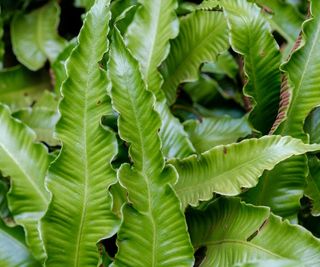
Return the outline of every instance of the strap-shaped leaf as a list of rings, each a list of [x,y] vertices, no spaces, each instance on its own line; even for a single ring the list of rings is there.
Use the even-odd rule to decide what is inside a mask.
[[[11,26],[11,39],[14,52],[20,62],[31,70],[37,70],[44,66],[47,59],[53,61],[63,49],[65,45],[65,40],[58,36],[57,29],[60,11],[59,6],[56,1],[50,1],[49,3],[40,8],[35,10],[28,14],[17,14],[12,21]]]
[[[202,153],[216,146],[229,144],[235,142],[240,138],[248,135],[252,132],[249,123],[248,125],[247,117],[236,119],[229,117],[225,116],[220,118],[216,117],[204,118],[201,122],[194,120],[185,121],[184,125],[185,129],[188,133],[191,141],[196,149],[198,153]]]
[[[320,101],[319,87],[320,77],[320,63],[317,59],[320,55],[320,1],[311,1],[311,11],[312,18],[307,21],[303,24],[303,33],[302,37],[304,41],[298,38],[295,49],[289,61],[283,68],[285,71],[285,77],[283,85],[282,99],[277,119],[273,127],[276,134],[289,135],[307,142],[308,138],[303,129],[305,120],[312,109],[319,105]],[[269,205],[274,213],[281,216],[291,217],[296,215],[300,205],[300,199],[303,195],[304,187],[308,172],[307,159],[305,156],[293,157],[281,163],[273,170],[264,174],[257,188],[251,190],[247,193],[246,200],[255,203],[262,205]],[[263,192],[259,191],[259,188],[264,188]],[[303,45],[299,46],[301,41]],[[254,201],[258,199],[259,203]],[[258,194],[259,198],[255,198]]]
[[[307,174],[307,159],[305,155],[301,155],[292,157],[280,163],[272,170],[264,172],[260,178],[257,186],[246,192],[242,197],[242,199],[251,204],[269,206],[274,213],[280,216],[296,221],[296,214],[300,207],[300,199],[303,195],[303,191],[305,186],[305,181]]]
[[[194,150],[190,141],[181,124],[170,112],[169,108],[165,102],[163,93],[160,89],[162,82],[162,78],[158,70],[159,66],[166,57],[169,51],[169,40],[174,38],[178,33],[179,23],[175,11],[177,4],[177,0],[156,0],[152,1],[141,0],[140,3],[141,4],[136,13],[132,22],[128,28],[126,36],[127,45],[133,56],[139,61],[141,68],[141,72],[147,85],[148,89],[154,93],[159,102],[156,103],[156,108],[160,115],[162,122],[160,133],[164,153],[168,158],[177,157],[184,157],[192,154]]]
[[[159,114],[162,122],[159,134],[162,142],[162,148],[164,155],[168,158],[183,158],[195,153],[195,150],[188,136],[179,120],[172,114],[165,100],[160,102],[157,102],[155,106],[156,110]]]
[[[176,91],[180,83],[193,81],[198,78],[199,69],[200,63],[216,60],[217,55],[228,49],[228,36],[227,25],[222,13],[221,12],[201,11],[196,11],[180,19],[180,31],[178,37],[171,42],[171,47],[169,55],[161,67],[161,71],[164,77],[164,81],[162,88],[168,100],[168,104],[172,104],[175,100],[176,96]]]
[[[161,145],[158,133],[161,123],[159,116],[153,108],[154,100],[152,93],[146,90],[146,86],[139,71],[138,63],[126,48],[118,30],[115,30],[111,47],[109,64],[111,80],[113,85],[111,93],[114,107],[120,115],[118,121],[120,137],[130,144],[129,154],[133,162],[132,168],[127,164],[121,166],[118,175],[121,183],[128,191],[131,205],[126,204],[123,209],[123,219],[118,236],[118,243],[119,251],[112,266],[193,266],[192,249],[190,245],[183,214],[182,214],[179,201],[170,185],[177,179],[176,174],[172,166],[164,167],[164,158],[161,151]],[[140,256],[143,250],[143,257]]]
[[[60,144],[58,140],[53,137],[54,129],[56,124],[59,119],[59,116],[57,108],[58,104],[58,100],[56,96],[48,91],[45,91],[39,100],[31,107],[19,110],[13,114],[14,117],[19,119],[28,126],[35,131],[37,137],[37,141],[41,141],[51,146],[55,146]]]
[[[33,72],[21,66],[10,68],[0,71],[0,102],[9,106],[13,112],[14,111],[30,106],[35,101],[42,95],[45,89],[50,89],[50,79],[48,73],[44,71]]]
[[[264,0],[255,0],[255,2],[259,4],[265,12],[268,20],[272,29],[278,32],[287,42],[287,43],[284,55],[287,58],[288,54],[293,47],[296,40],[301,30],[301,26],[304,20],[302,15],[289,3],[284,1],[274,0],[262,1]]]
[[[24,233],[22,228],[18,227],[11,228],[5,225],[3,221],[0,218],[0,266],[7,267],[39,267],[42,265],[35,260],[24,241]]]
[[[179,180],[175,187],[176,192],[185,206],[188,204],[197,205],[200,200],[207,200],[211,199],[214,192],[224,195],[236,195],[240,193],[243,188],[249,188],[254,187],[257,183],[264,170],[271,170],[278,163],[294,155],[302,154],[308,151],[320,150],[320,145],[311,145],[305,144],[300,140],[289,137],[273,136],[265,136],[259,139],[248,139],[239,143],[223,146],[219,146],[201,154],[200,157],[194,155],[182,160],[174,160],[170,161],[175,167],[179,175]]]
[[[294,266],[318,266],[320,263],[320,241],[311,235],[312,234],[300,226],[290,224],[287,220],[283,221],[281,218],[271,214],[268,208],[264,207],[257,207],[240,203],[238,199],[232,198],[228,199],[220,198],[210,205],[204,210],[192,210],[188,215],[188,224],[192,241],[196,249],[202,246],[207,247],[206,256],[201,265],[202,267],[212,266],[227,267],[236,264],[261,260],[292,260],[300,263]],[[265,266],[274,266],[272,265],[262,265]]]
[[[244,93],[248,96],[252,98],[253,108],[249,118],[255,128],[264,133],[268,133],[277,115],[281,82],[279,68],[281,61],[281,55],[277,44],[275,40],[272,36],[270,27],[266,19],[261,15],[260,10],[255,4],[249,3],[245,0],[221,0],[220,2],[223,7],[225,15],[227,19],[230,30],[230,35],[231,45],[234,50],[243,55],[244,59],[244,70],[247,78],[247,82],[244,88]]]
[[[115,233],[118,222],[111,210],[112,206],[111,195],[107,191],[108,187],[115,182],[116,176],[110,163],[116,152],[117,148],[115,136],[109,131],[103,128],[100,121],[102,116],[107,113],[111,115],[111,106],[106,95],[106,90],[108,83],[106,72],[99,67],[99,63],[107,49],[108,22],[110,18],[109,1],[105,0],[97,0],[95,4],[87,14],[78,39],[78,44],[71,54],[67,64],[67,79],[63,84],[62,89],[63,99],[60,103],[59,107],[61,118],[56,127],[57,136],[62,141],[63,147],[59,156],[50,168],[47,183],[49,189],[52,193],[52,201],[42,224],[44,242],[48,256],[45,266],[97,266],[99,256],[96,245],[99,240],[105,237],[109,237]]]
[[[169,51],[169,40],[174,38],[177,36],[179,29],[179,23],[175,11],[178,5],[176,0],[139,0],[140,6],[136,12],[134,19],[128,28],[126,36],[128,48],[129,48],[135,58],[140,62],[141,68],[141,72],[147,84],[149,90],[153,92],[157,97],[159,99],[161,95],[160,92],[160,88],[162,81],[161,76],[157,69],[162,62],[166,57]]]
[[[11,180],[11,188],[8,194],[8,201],[9,207],[16,223],[24,227],[26,234],[26,240],[37,259],[43,259],[44,255],[43,247],[39,231],[39,221],[47,209],[49,201],[49,195],[45,188],[44,181],[49,162],[49,158],[46,150],[43,145],[35,144],[35,134],[28,128],[20,122],[14,119],[10,115],[10,110],[4,106],[0,105],[0,156],[0,169],[4,176],[10,176]]]
[[[283,135],[288,134],[292,136],[303,140],[307,140],[307,136],[304,132],[303,128],[305,120],[308,115],[320,102],[319,86],[320,80],[320,63],[318,59],[320,56],[320,1],[311,1],[310,10],[311,18],[303,24],[303,32],[302,37],[304,41],[302,46],[295,50],[287,64],[282,67],[288,79],[286,88],[287,94],[284,94],[289,101],[284,102],[289,106],[286,114],[279,114],[278,117],[283,120],[275,132]],[[297,45],[302,41],[299,39]]]

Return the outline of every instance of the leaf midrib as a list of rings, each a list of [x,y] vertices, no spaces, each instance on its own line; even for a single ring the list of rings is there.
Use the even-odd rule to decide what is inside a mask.
[[[211,40],[213,36],[217,36],[217,32],[220,32],[222,27],[223,23],[218,23],[216,28],[204,36],[206,37],[201,40],[201,41],[197,43],[197,45],[189,50],[188,56],[184,57],[183,58],[175,67],[175,69],[173,73],[171,73],[168,77],[164,76],[164,82],[161,88],[165,88],[169,86],[170,90],[171,88],[170,84],[172,83],[176,83],[177,79],[174,77],[179,77],[178,73],[181,72],[181,66],[184,65],[189,65],[190,67],[190,64],[185,64],[185,62],[189,60],[189,59],[194,57],[195,51],[198,52],[202,50],[198,48],[204,46],[204,42],[206,44],[207,40]],[[214,39],[215,43],[214,42],[216,48],[217,47],[218,39]],[[222,35],[218,35],[221,39],[220,40],[225,36]],[[185,79],[183,79],[178,83],[185,81]],[[205,11],[197,11],[200,12],[207,12]],[[213,50],[212,52],[211,56],[213,54]],[[213,56],[216,57],[216,54]],[[221,51],[219,52],[224,52],[222,51]],[[211,43],[210,46],[212,45]]]
[[[1,147],[5,152],[8,156],[12,160],[15,165],[17,169],[19,169],[21,173],[25,176],[26,180],[30,183],[40,197],[39,199],[42,200],[43,207],[47,205],[49,201],[48,199],[42,191],[37,185],[30,175],[22,168],[22,164],[19,164],[19,163],[11,153],[5,147],[1,142]],[[12,179],[14,179],[13,177]]]
[[[320,32],[320,25],[319,20],[316,24],[315,17],[312,17],[314,18],[307,23],[313,23],[311,22],[315,21],[315,25],[317,25],[317,30],[311,46],[311,48],[307,57],[307,59],[305,62],[301,76],[301,78],[299,81],[298,86],[293,89],[294,90],[292,91],[297,93],[293,94],[291,102],[290,107],[287,114],[287,119],[284,123],[284,127],[282,129],[281,133],[286,133],[291,124],[292,123],[288,123],[291,117],[295,118],[297,116],[290,116],[291,112],[292,112],[293,108],[290,108],[296,106],[293,104],[297,101],[296,100],[300,95],[301,88],[302,86],[302,82],[303,82],[309,66],[309,64],[313,54],[313,50],[315,49],[317,41],[318,41]],[[306,47],[306,45],[305,44],[304,47],[303,47],[296,52],[297,53],[302,52],[300,51]],[[290,75],[288,71],[287,71],[288,74],[290,78]]]
[[[229,244],[227,243],[234,244],[240,244],[244,246],[249,246],[261,251],[272,256],[277,257],[275,258],[287,259],[287,258],[273,252],[258,245],[251,242],[246,241],[242,240],[232,239],[221,239],[223,240],[213,241],[207,241],[203,243],[203,245],[216,246],[218,246],[224,244]]]
[[[260,153],[257,157],[253,158],[254,159],[244,161],[243,163],[218,175],[204,181],[200,184],[199,183],[190,185],[189,186],[185,186],[181,188],[176,188],[176,191],[179,196],[182,192],[186,192],[190,191],[190,187],[193,191],[197,190],[198,191],[208,184],[211,185],[213,184],[212,180],[217,180],[221,177],[225,176],[229,173],[233,173],[237,170],[242,168],[247,165],[255,165],[251,163],[253,163],[262,159],[266,158],[266,154],[275,154],[273,153],[267,152],[264,154]],[[273,146],[275,147],[271,147],[268,149],[272,151],[277,149],[278,145]],[[214,192],[224,194],[226,194],[226,192],[219,192],[215,190],[214,191]],[[270,170],[270,167],[266,167],[268,168],[264,168],[264,170]],[[290,154],[294,155],[297,153],[292,153]],[[236,190],[239,192],[240,194],[240,190]],[[230,195],[235,195],[233,194],[227,194]],[[281,148],[281,147],[282,146],[278,147]],[[284,157],[287,158],[289,157]],[[202,199],[204,198],[199,198]]]

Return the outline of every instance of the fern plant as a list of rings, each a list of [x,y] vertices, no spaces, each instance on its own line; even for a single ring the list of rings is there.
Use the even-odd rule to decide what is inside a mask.
[[[110,266],[124,267],[259,266],[320,266],[320,165],[319,161],[320,137],[320,1],[285,1],[214,0],[194,1],[162,0],[95,0],[55,1],[22,0],[0,2],[0,267]]]

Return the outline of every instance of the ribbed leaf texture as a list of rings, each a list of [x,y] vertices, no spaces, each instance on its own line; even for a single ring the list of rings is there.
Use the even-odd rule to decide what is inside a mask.
[[[39,221],[47,209],[49,201],[49,194],[45,188],[44,181],[49,162],[49,158],[46,150],[43,145],[35,143],[35,133],[21,123],[10,116],[10,111],[7,107],[0,105],[0,162],[0,170],[5,177],[10,175],[11,181],[11,187],[8,196],[8,204],[12,214],[16,223],[24,227],[26,234],[26,240],[36,258],[43,260],[44,256],[43,246],[38,229],[39,227]]]
[[[179,28],[179,22],[175,12],[177,5],[177,0],[156,0],[150,1],[140,0],[140,5],[134,17],[127,30],[126,37],[126,42],[128,47],[132,54],[140,64],[142,75],[146,83],[147,89],[154,93],[157,99],[156,108],[160,115],[162,123],[160,133],[160,137],[162,141],[162,145],[165,156],[169,158],[176,157],[182,157],[187,156],[193,153],[194,149],[180,122],[172,115],[165,101],[163,92],[160,89],[162,82],[162,77],[158,70],[159,66],[167,56],[170,48],[169,40],[177,36]]]
[[[47,184],[53,198],[47,213],[42,222],[43,236],[48,256],[45,266],[97,266],[99,257],[96,244],[100,239],[111,236],[116,232],[118,223],[116,217],[112,212],[112,201],[111,196],[107,189],[116,179],[116,175],[110,163],[117,151],[116,137],[108,130],[101,126],[101,117],[106,114],[111,115],[111,106],[106,92],[108,81],[106,72],[99,67],[99,63],[107,49],[108,22],[110,18],[109,1],[105,0],[97,0],[95,4],[87,14],[78,39],[78,44],[71,54],[67,64],[67,80],[63,83],[62,90],[63,98],[59,106],[61,118],[56,127],[57,136],[62,142],[63,146],[59,156],[50,167]]]
[[[204,118],[201,122],[194,120],[185,121],[184,125],[185,129],[189,135],[192,142],[198,153],[204,152],[216,146],[229,144],[235,142],[240,138],[248,135],[251,133],[251,129],[246,117],[236,119],[226,116],[219,118],[218,117]]]
[[[255,0],[255,2],[259,4],[265,12],[266,17],[268,20],[272,29],[280,34],[287,42],[284,52],[283,58],[287,60],[288,54],[294,46],[296,40],[301,30],[301,26],[304,20],[304,18],[292,4],[284,1],[274,0],[262,1],[264,0]]]
[[[230,39],[232,48],[244,57],[244,70],[247,81],[244,88],[245,95],[251,97],[253,108],[250,114],[249,119],[255,128],[265,134],[269,132],[277,115],[281,82],[279,68],[281,61],[281,57],[278,45],[271,34],[271,29],[266,19],[260,14],[260,10],[255,4],[242,0],[221,0],[220,3],[222,5],[230,30]]]
[[[194,155],[182,160],[173,160],[169,162],[174,165],[179,175],[179,181],[174,187],[184,206],[188,204],[197,205],[200,200],[210,200],[215,192],[224,195],[235,195],[240,194],[243,188],[250,188],[256,186],[258,179],[262,174],[264,170],[271,170],[278,163],[294,155],[302,154],[308,151],[320,150],[320,145],[309,145],[305,144],[300,140],[289,137],[273,136],[265,136],[259,139],[248,139],[239,143],[223,146],[218,146],[198,156]]]
[[[302,40],[298,38],[295,49],[290,59],[287,64],[283,66],[285,78],[283,84],[282,99],[277,119],[271,131],[281,135],[289,135],[307,142],[308,138],[303,129],[304,123],[306,118],[312,109],[319,105],[320,101],[319,87],[320,77],[320,63],[318,59],[320,55],[320,1],[311,1],[311,18],[303,24],[303,31]],[[271,207],[272,211],[278,215],[290,218],[295,217],[300,205],[300,199],[303,195],[304,187],[308,173],[307,160],[306,156],[293,157],[277,166],[274,170],[265,173],[257,187],[247,194],[247,200],[254,204],[267,205]]]
[[[25,242],[24,237],[25,239],[24,233],[22,228],[18,227],[13,228],[6,226],[0,218],[0,266],[7,267],[39,267],[42,265],[36,261],[30,252]]]
[[[160,102],[156,102],[155,107],[156,111],[159,113],[161,120],[161,126],[159,134],[162,142],[162,147],[164,155],[169,159],[172,158],[183,158],[195,153],[195,149],[193,145],[189,139],[189,137],[180,121],[172,114],[165,100]]]
[[[57,32],[60,10],[59,5],[54,1],[50,1],[49,3],[40,8],[35,10],[28,14],[17,14],[12,21],[10,29],[11,29],[11,37],[13,50],[19,61],[31,70],[37,70],[44,66],[44,65],[47,60],[53,61],[63,49],[65,45],[65,40],[58,35]]]
[[[320,2],[315,0],[311,2],[310,11],[312,17],[303,24],[303,40],[306,42],[302,46],[294,51],[288,63],[282,67],[288,78],[288,87],[287,87],[290,98],[289,107],[283,122],[279,126],[275,133],[288,134],[294,137],[304,140],[308,140],[303,130],[303,126],[306,118],[311,111],[320,103],[319,85],[320,81],[320,63],[318,59],[320,56]]]
[[[265,265],[268,261],[264,260],[291,260],[299,263],[293,266],[318,266],[320,263],[320,241],[311,235],[312,234],[300,226],[293,225],[270,213],[269,209],[265,207],[255,207],[251,205],[246,205],[234,198],[228,199],[220,198],[203,210],[191,210],[188,214],[188,225],[193,243],[196,249],[203,246],[207,247],[206,256],[200,266],[204,267],[215,266],[227,267],[246,262],[263,260],[265,264],[260,266],[274,266],[272,265]]]
[[[179,21],[174,10],[178,7],[177,0],[139,0],[140,6],[137,11],[132,22],[128,27],[126,35],[127,45],[132,54],[139,62],[141,66],[141,72],[147,84],[148,89],[154,93],[157,97],[157,99],[161,99],[163,95],[160,92],[160,88],[162,81],[161,76],[157,69],[162,62],[166,57],[169,51],[169,40],[174,38],[177,36],[179,29]]]
[[[115,30],[111,47],[109,65],[111,81],[113,86],[111,91],[113,106],[119,114],[118,122],[120,137],[130,145],[129,152],[130,157],[133,162],[133,168],[126,164],[122,165],[118,173],[119,181],[127,190],[130,203],[123,207],[123,219],[118,236],[118,242],[119,251],[112,266],[175,266],[192,266],[193,262],[192,252],[183,215],[180,208],[180,204],[170,184],[174,183],[177,179],[176,174],[172,166],[165,167],[158,130],[161,124],[159,116],[153,108],[155,100],[151,92],[146,90],[146,86],[139,71],[138,63],[126,48],[119,31]]]
[[[209,61],[216,61],[217,55],[228,49],[228,36],[227,25],[222,13],[221,12],[203,11],[198,10],[180,19],[180,31],[178,37],[171,42],[171,47],[169,55],[161,67],[161,71],[164,77],[164,81],[162,88],[170,105],[176,100],[176,91],[180,83],[193,81],[197,80],[201,63]]]

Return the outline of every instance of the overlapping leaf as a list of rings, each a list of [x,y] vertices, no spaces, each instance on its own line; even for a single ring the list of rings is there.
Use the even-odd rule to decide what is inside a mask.
[[[201,154],[199,157],[194,155],[182,160],[174,160],[170,161],[175,167],[179,175],[179,182],[174,186],[177,193],[184,206],[188,204],[197,205],[200,200],[208,200],[212,198],[213,193],[218,193],[224,195],[236,195],[240,193],[243,188],[250,188],[256,186],[258,179],[262,174],[264,170],[271,170],[278,163],[294,155],[302,154],[308,151],[320,150],[320,145],[308,145],[303,143],[298,139],[294,139],[290,137],[272,136],[265,136],[259,139],[248,139],[239,143],[223,146],[219,146]]]
[[[56,127],[57,135],[62,142],[63,146],[59,156],[50,168],[47,183],[53,197],[48,211],[42,222],[43,236],[48,256],[45,266],[97,266],[99,257],[96,244],[100,239],[111,236],[116,232],[118,222],[116,216],[111,212],[112,204],[111,195],[107,191],[110,185],[116,181],[116,175],[110,163],[116,153],[117,148],[115,136],[108,130],[101,126],[101,117],[106,114],[112,114],[110,102],[106,95],[108,83],[106,72],[99,67],[99,63],[107,49],[108,22],[110,18],[109,1],[105,0],[97,0],[86,16],[85,20],[78,39],[78,44],[71,54],[67,64],[67,79],[63,84],[62,89],[63,99],[60,103],[59,107],[61,118]]]
[[[289,134],[295,137],[303,140],[307,140],[306,136],[303,130],[303,126],[306,118],[311,111],[320,104],[320,94],[318,94],[320,79],[320,63],[317,59],[320,55],[320,1],[312,1],[310,9],[312,17],[303,24],[303,38],[306,42],[302,47],[295,50],[287,64],[283,65],[283,69],[288,78],[288,83],[287,88],[290,102],[286,104],[289,105],[287,112],[283,118],[283,120],[276,131],[276,133]]]
[[[293,225],[270,213],[269,209],[265,207],[256,207],[240,203],[238,199],[232,198],[228,199],[220,198],[210,205],[204,210],[191,210],[188,216],[188,224],[190,231],[192,241],[196,249],[202,246],[207,247],[206,256],[201,265],[202,267],[211,266],[218,266],[225,267],[237,264],[261,260],[290,260],[300,263],[295,266],[318,266],[320,263],[320,241],[311,235],[310,232],[299,226]]]
[[[285,135],[289,135],[307,142],[308,138],[303,129],[305,120],[312,109],[319,105],[320,101],[319,87],[320,77],[320,63],[317,59],[320,55],[320,1],[312,1],[311,6],[311,11],[312,18],[305,22],[303,28],[303,45],[299,46],[301,39],[297,40],[296,48],[289,61],[284,67],[286,79],[284,81],[281,105],[279,111],[278,117],[274,125],[273,130],[276,134]],[[259,202],[251,202],[270,206],[277,215],[291,217],[296,215],[300,204],[300,199],[303,195],[304,186],[308,172],[307,165],[307,158],[304,156],[298,156],[290,159],[280,164],[273,170],[264,174],[257,189],[253,189],[251,193],[248,191],[248,199],[254,200],[259,194]],[[258,189],[264,187],[263,194]]]
[[[248,125],[247,117],[236,119],[229,117],[225,116],[220,118],[216,117],[204,118],[201,122],[194,120],[185,121],[184,125],[185,129],[189,135],[192,143],[199,153],[204,152],[216,146],[229,144],[235,142],[240,138],[248,135],[252,132],[249,123]]]
[[[199,68],[201,63],[216,60],[217,55],[228,49],[228,36],[227,25],[222,13],[220,12],[202,11],[198,10],[180,19],[180,31],[178,36],[175,40],[171,42],[171,47],[169,55],[161,67],[161,71],[164,77],[164,81],[162,88],[168,100],[168,104],[172,104],[175,100],[176,96],[176,91],[180,83],[193,81],[198,78]]]
[[[157,69],[162,62],[166,57],[169,51],[169,40],[174,38],[177,36],[179,29],[179,22],[176,15],[175,10],[177,7],[177,0],[156,0],[152,1],[148,0],[140,0],[139,2],[141,5],[136,12],[134,19],[128,28],[126,36],[127,44],[134,57],[140,62],[142,74],[147,84],[149,90],[155,94],[159,100],[161,96],[160,89],[162,79]]]
[[[270,0],[266,1],[260,0],[255,0],[255,2],[259,4],[265,12],[269,22],[273,30],[278,32],[287,42],[283,57],[286,59],[288,55],[294,46],[296,40],[301,30],[301,26],[304,20],[303,16],[289,3],[284,1],[278,0]]]
[[[243,55],[244,59],[244,70],[247,80],[246,84],[244,88],[244,92],[247,96],[252,97],[253,109],[250,114],[249,119],[252,123],[254,127],[264,133],[268,133],[277,115],[280,90],[280,75],[279,68],[281,60],[280,52],[277,44],[275,40],[272,36],[270,27],[266,19],[260,14],[260,10],[256,5],[243,0],[221,0],[220,3],[224,10],[225,15],[228,21],[230,32],[231,45],[234,50]]]
[[[118,174],[121,183],[128,191],[128,197],[131,204],[126,204],[123,208],[123,219],[118,236],[118,242],[119,251],[112,266],[193,266],[192,251],[190,246],[183,215],[180,209],[180,204],[170,184],[174,183],[177,177],[172,166],[164,167],[164,158],[160,148],[160,140],[158,133],[161,123],[159,116],[153,108],[154,100],[152,93],[146,90],[146,86],[139,71],[138,64],[126,48],[118,30],[115,30],[111,48],[109,68],[113,87],[111,91],[113,106],[119,113],[118,125],[121,138],[130,144],[129,153],[134,166],[132,168],[127,164],[122,165]],[[140,256],[143,251],[143,257]]]
[[[162,123],[159,134],[162,142],[162,147],[164,155],[168,158],[183,158],[195,153],[194,147],[189,139],[188,135],[185,131],[182,125],[178,119],[174,117],[170,110],[165,101],[160,101],[162,102],[157,102],[155,107],[160,116]]]
[[[10,110],[4,106],[0,105],[0,155],[0,169],[4,176],[10,176],[11,180],[11,187],[8,196],[8,201],[9,207],[16,223],[23,226],[26,232],[26,240],[36,258],[43,260],[44,252],[42,243],[38,229],[39,227],[39,221],[46,211],[49,201],[49,195],[45,188],[44,181],[49,162],[49,158],[46,149],[42,145],[34,143],[35,139],[35,134],[20,122],[14,119],[10,115]]]
[[[0,266],[21,267],[39,267],[42,265],[36,261],[28,249],[24,239],[24,233],[22,227],[17,227],[11,228],[5,225],[3,221],[0,218]]]
[[[12,46],[15,54],[20,62],[32,70],[37,70],[44,66],[44,65],[47,60],[53,61],[63,49],[65,45],[65,40],[58,36],[57,31],[58,22],[60,10],[56,1],[49,1],[49,3],[40,8],[35,10],[28,14],[17,14],[11,24],[11,34]]]

